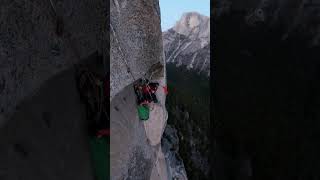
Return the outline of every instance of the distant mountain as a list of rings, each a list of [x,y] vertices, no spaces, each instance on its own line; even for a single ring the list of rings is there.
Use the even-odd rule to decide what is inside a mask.
[[[209,158],[210,154],[209,150],[210,116],[210,84],[208,80],[210,73],[210,18],[194,12],[184,14],[174,27],[163,33],[163,40],[166,63],[167,81],[170,92],[167,97],[166,102],[166,107],[168,111],[168,125],[164,133],[162,141],[162,145],[166,157],[169,162],[169,169],[179,180],[184,178],[186,173],[188,179],[192,180],[199,179],[204,180],[211,179],[209,173],[210,167]],[[197,88],[190,88],[191,85]]]
[[[171,63],[177,66],[185,66],[189,70],[194,70],[200,73],[205,75],[210,76],[210,17],[205,16],[200,14],[196,12],[187,12],[189,13],[184,13],[180,20],[172,28],[167,31],[163,32],[163,42],[166,62],[170,64]]]

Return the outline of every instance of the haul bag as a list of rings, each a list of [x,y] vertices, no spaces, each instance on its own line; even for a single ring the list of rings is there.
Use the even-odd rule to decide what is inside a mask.
[[[139,119],[145,121],[149,119],[149,107],[145,105],[139,105],[137,109],[138,111],[138,113]]]
[[[98,180],[108,180],[110,175],[110,171],[109,162],[110,161],[109,154],[109,137],[97,137],[95,136],[90,138],[90,147],[91,153],[94,169],[95,179]]]

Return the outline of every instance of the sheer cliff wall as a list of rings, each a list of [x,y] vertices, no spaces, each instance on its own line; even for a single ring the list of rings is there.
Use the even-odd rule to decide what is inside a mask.
[[[133,82],[136,79],[143,77],[145,73],[147,73],[153,64],[159,63],[164,64],[160,20],[160,12],[158,2],[157,0],[150,1],[134,0],[136,1],[120,0],[122,1],[115,0],[110,2],[111,9],[110,10],[111,15],[110,18],[110,55],[111,59],[110,68],[111,98],[126,86]],[[129,69],[131,73],[128,73],[128,67]]]
[[[78,0],[67,0],[63,1],[53,0],[36,0],[28,1],[18,0],[12,1],[6,0],[1,2],[0,13],[0,149],[0,180],[20,179],[31,180],[70,179],[89,180],[93,179],[92,169],[86,131],[86,120],[85,111],[76,88],[73,65],[83,61],[93,62],[95,52],[102,54],[102,47],[104,34],[107,5],[104,1]],[[53,8],[60,18],[58,24]]]
[[[110,141],[111,145],[110,153],[111,159],[111,175],[112,179],[144,179],[161,180],[168,179],[167,168],[164,156],[161,149],[161,138],[166,124],[167,116],[167,112],[165,108],[165,95],[163,89],[166,85],[165,64],[163,52],[160,22],[160,13],[158,0],[151,0],[147,1],[143,0],[114,0],[110,2],[110,67],[110,89],[111,87],[110,108],[111,112],[110,117],[111,137]],[[133,90],[133,83],[141,77],[145,77],[160,84],[157,96],[159,103],[152,105],[150,112],[150,117],[148,121],[140,121],[137,114],[137,110],[136,97]]]
[[[0,17],[0,33],[0,105],[1,115],[7,117],[14,112],[16,107],[25,97],[33,95],[36,91],[46,80],[80,61],[81,58],[85,58],[97,50],[102,51],[102,35],[106,9],[106,4],[102,1],[97,1],[93,2],[88,0],[74,1],[75,0],[61,1],[52,0],[52,3],[58,15],[62,20],[62,24],[57,24],[53,9],[49,0],[41,1],[35,1],[6,1],[2,2]],[[60,34],[57,29],[62,29]]]

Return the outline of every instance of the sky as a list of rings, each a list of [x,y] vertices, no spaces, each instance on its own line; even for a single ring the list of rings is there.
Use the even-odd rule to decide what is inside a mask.
[[[161,23],[162,31],[164,31],[174,26],[174,25],[181,17],[183,13],[188,12],[195,11],[201,14],[208,16],[210,16],[210,0],[159,0],[160,1],[161,17]]]

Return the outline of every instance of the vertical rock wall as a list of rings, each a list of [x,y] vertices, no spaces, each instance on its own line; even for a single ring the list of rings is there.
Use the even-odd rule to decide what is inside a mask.
[[[111,62],[110,66],[111,98],[136,79],[141,78],[150,69],[153,64],[160,63],[164,64],[160,21],[160,12],[158,2],[157,0],[148,1],[138,0],[128,1],[130,0],[112,0],[110,6],[110,40],[111,38],[110,45],[111,47],[110,52]],[[131,74],[126,71],[129,66]]]
[[[76,87],[73,65],[85,60],[91,64],[97,63],[91,55],[95,52],[102,54],[103,32],[107,9],[107,4],[101,0],[96,1],[86,0],[51,0],[63,23],[57,23],[50,0],[33,0],[29,1],[19,0],[5,0],[1,2],[0,13],[0,180],[22,179],[27,180],[68,180],[72,179],[85,180],[92,180],[93,178],[86,128],[85,110],[81,103]]]
[[[6,0],[1,2],[0,19],[0,112],[1,119],[8,118],[14,112],[17,105],[26,97],[33,95],[36,91],[46,80],[64,70],[80,60],[79,58],[84,58],[98,50],[101,52],[103,26],[105,17],[106,5],[104,1],[76,0],[70,0],[64,1],[52,0],[52,3],[63,22],[62,28],[62,34],[57,33],[57,21],[54,17],[54,12],[49,0],[43,0],[26,1],[20,0],[12,1]]]
[[[111,22],[110,20],[110,71],[111,93],[111,116],[110,120],[111,134],[111,177],[116,180],[121,179],[139,179],[143,180],[148,179],[161,180],[168,179],[166,163],[161,148],[161,139],[167,119],[167,113],[165,107],[165,95],[162,86],[166,86],[165,67],[162,44],[162,39],[160,23],[160,13],[158,0],[112,0],[110,3]],[[149,78],[160,83],[159,89],[157,95],[159,103],[152,105],[149,120],[144,122],[139,120],[137,113],[136,97],[133,90],[133,82],[142,77]]]

